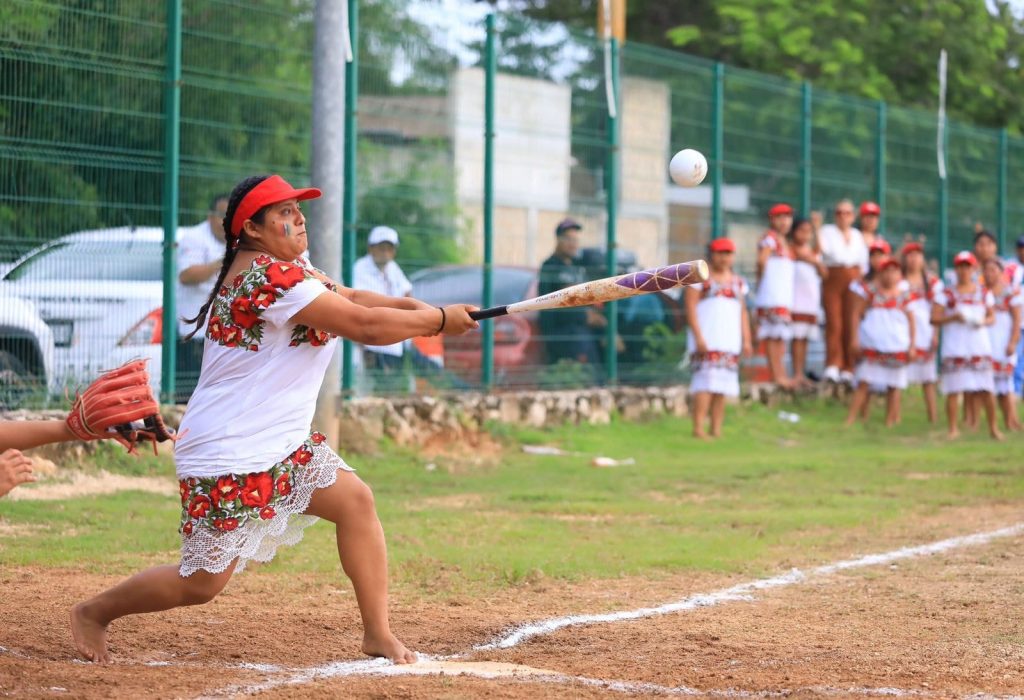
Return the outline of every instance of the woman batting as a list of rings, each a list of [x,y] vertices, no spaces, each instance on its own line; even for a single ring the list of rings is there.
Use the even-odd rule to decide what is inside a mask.
[[[295,189],[277,175],[246,178],[233,189],[224,221],[226,249],[221,272],[206,304],[192,321],[205,330],[205,347],[200,379],[181,423],[175,458],[182,502],[180,565],[150,568],[72,609],[72,631],[77,648],[85,658],[102,663],[110,659],[106,638],[109,623],[122,616],[210,602],[249,560],[270,561],[279,546],[298,542],[304,529],[321,517],[335,523],[340,560],[353,585],[364,626],[363,652],[399,663],[413,663],[416,657],[391,632],[388,619],[386,546],[371,491],[311,428],[316,398],[338,335],[371,345],[384,345],[423,335],[460,334],[478,326],[467,314],[476,307],[458,304],[440,310],[410,298],[394,298],[339,287],[301,259],[307,248],[306,220],[298,202],[321,196],[316,188]]]

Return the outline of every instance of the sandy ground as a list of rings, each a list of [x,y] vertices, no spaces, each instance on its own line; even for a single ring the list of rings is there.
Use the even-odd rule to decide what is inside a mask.
[[[1024,536],[894,564],[862,568],[756,594],[753,599],[636,621],[568,628],[501,651],[471,651],[517,623],[573,613],[619,610],[655,605],[759,578],[764,572],[728,576],[690,573],[572,584],[543,580],[484,597],[424,598],[417,591],[395,591],[392,615],[396,632],[414,649],[435,656],[461,654],[460,661],[518,664],[563,675],[538,677],[507,666],[473,669],[501,676],[488,679],[460,676],[453,666],[434,676],[336,676],[316,666],[359,660],[360,627],[353,594],[340,573],[336,585],[302,577],[284,578],[255,571],[240,575],[211,605],[116,621],[110,633],[115,665],[98,667],[75,660],[66,616],[71,604],[119,580],[76,570],[0,567],[4,596],[0,605],[0,697],[226,697],[243,693],[279,698],[349,697],[384,698],[581,698],[666,694],[666,690],[839,697],[901,692],[916,697],[954,697],[979,693],[1011,695],[1024,693]],[[781,562],[771,573],[1005,526],[1024,520],[1018,508],[1003,506],[977,511],[951,510],[879,533],[868,526],[850,531],[826,550],[808,549],[798,561]],[[593,679],[626,683],[614,688],[592,683]]]

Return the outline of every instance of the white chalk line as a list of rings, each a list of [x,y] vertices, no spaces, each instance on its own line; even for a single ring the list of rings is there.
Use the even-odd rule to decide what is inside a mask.
[[[683,599],[658,606],[600,614],[566,616],[524,624],[489,643],[475,646],[473,650],[480,651],[510,648],[534,637],[550,634],[563,628],[633,620],[708,607],[728,602],[752,600],[752,592],[788,586],[813,578],[823,577],[841,571],[890,563],[900,560],[921,557],[960,548],[984,544],[991,541],[1024,533],[1024,522],[998,530],[951,538],[929,544],[902,548],[884,553],[874,554],[817,567],[805,572],[795,568],[786,574],[741,584],[709,593],[694,594]]]
[[[714,606],[727,602],[754,600],[753,592],[793,585],[814,578],[824,577],[842,571],[879,565],[946,552],[1024,533],[1024,522],[1001,529],[951,538],[923,545],[905,547],[887,552],[863,556],[813,568],[804,572],[796,568],[785,574],[741,584],[709,593],[695,594],[681,600],[655,607],[601,614],[566,616],[522,625],[491,642],[473,647],[473,652],[510,648],[530,638],[550,634],[563,628],[639,619]],[[827,695],[850,695],[892,697],[933,697],[935,693],[920,690],[892,688],[834,688],[823,686],[776,691],[718,690],[702,690],[685,686],[673,687],[637,682],[597,679],[558,673],[514,677],[518,681],[577,683],[630,694],[653,693],[668,695],[705,695],[743,698],[778,697],[802,690]],[[437,670],[417,669],[415,665],[395,665],[384,659],[334,662],[298,670],[284,678],[273,678],[257,685],[227,687],[203,698],[237,694],[253,694],[285,685],[301,685],[318,679],[365,675],[389,676],[408,675],[437,675]],[[1022,696],[999,696],[972,693],[971,700],[1024,700]],[[462,674],[491,679],[497,676],[467,670]],[[466,658],[466,653],[444,657],[419,657],[436,660]]]

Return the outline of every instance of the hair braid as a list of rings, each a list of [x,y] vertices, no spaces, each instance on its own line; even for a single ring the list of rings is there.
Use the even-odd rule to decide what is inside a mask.
[[[196,323],[195,329],[181,340],[187,341],[194,337],[205,325],[209,310],[227,274],[237,255],[238,247],[232,243],[231,222],[240,204],[246,195],[254,188],[270,176],[264,175],[245,178],[235,186],[230,195],[227,209],[222,224],[225,234],[225,252],[220,272],[207,300],[200,309],[197,315],[191,319],[182,318],[188,324]],[[261,224],[266,211],[265,207],[249,218]]]

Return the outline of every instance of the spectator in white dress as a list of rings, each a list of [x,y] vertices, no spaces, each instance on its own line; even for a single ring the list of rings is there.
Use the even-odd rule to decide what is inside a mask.
[[[941,280],[928,271],[922,245],[917,242],[909,242],[902,247],[901,256],[903,261],[904,281],[910,295],[909,308],[915,319],[915,356],[907,367],[908,385],[921,385],[929,422],[934,424],[937,419],[936,385],[938,377],[936,359],[939,335],[931,324],[932,306],[943,287]]]
[[[791,333],[791,316],[794,294],[794,264],[793,253],[787,239],[793,220],[793,209],[787,204],[781,203],[773,206],[769,211],[769,228],[759,241],[757,261],[758,282],[755,304],[757,311],[757,335],[759,342],[763,340],[773,383],[784,389],[792,388],[792,380],[787,376],[784,361],[785,349]]]
[[[1013,376],[1016,360],[1016,350],[1020,333],[1022,299],[1019,290],[1015,288],[1006,280],[1004,266],[1000,258],[994,257],[986,260],[982,270],[985,287],[994,297],[994,322],[987,327],[992,351],[995,394],[1003,416],[1005,429],[1017,432],[1022,428],[1017,413],[1016,398],[1013,386]]]
[[[800,387],[812,384],[806,373],[807,348],[809,341],[816,341],[820,338],[821,298],[821,281],[828,271],[822,262],[816,239],[816,231],[820,226],[820,214],[809,219],[795,218],[788,238],[795,258],[794,267],[794,286],[791,331],[791,356],[794,382]]]

